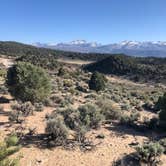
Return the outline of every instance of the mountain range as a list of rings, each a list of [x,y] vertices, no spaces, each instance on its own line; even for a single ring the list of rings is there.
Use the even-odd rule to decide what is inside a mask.
[[[79,52],[84,53],[109,53],[113,54],[117,53],[121,53],[134,56],[151,56],[162,57],[166,57],[166,41],[156,41],[158,42],[148,41],[143,42],[135,41],[123,41],[118,43],[106,44],[105,45],[95,42],[88,42],[84,40],[76,40],[71,42],[65,43],[34,43],[31,45],[38,47],[48,48],[65,51]]]

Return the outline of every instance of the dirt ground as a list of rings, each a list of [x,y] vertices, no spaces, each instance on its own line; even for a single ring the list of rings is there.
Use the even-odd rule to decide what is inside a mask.
[[[20,162],[21,166],[35,166],[39,165],[44,166],[55,166],[53,165],[64,166],[66,165],[75,166],[81,165],[86,166],[102,166],[100,165],[110,166],[112,162],[125,154],[129,154],[135,150],[129,146],[129,144],[136,141],[141,142],[147,138],[141,134],[136,132],[131,129],[124,128],[121,126],[117,127],[113,125],[112,126],[108,125],[109,126],[102,126],[100,129],[91,131],[89,134],[89,138],[93,140],[97,146],[93,151],[87,152],[83,152],[79,149],[71,150],[66,150],[60,147],[52,149],[51,150],[44,147],[40,144],[40,140],[36,139],[28,142],[28,145],[23,146],[19,153],[23,156]],[[36,135],[44,134],[45,124],[45,114],[50,112],[54,110],[48,107],[47,106],[43,112],[36,112],[34,115],[27,118],[24,124],[24,126],[27,130],[30,126],[32,128],[36,128]],[[8,112],[10,109],[10,104],[1,104],[4,108],[4,112],[1,112],[0,121],[1,122],[0,131],[6,135],[12,131],[13,131],[16,126],[10,126],[8,119]],[[96,136],[102,133],[105,135],[105,139],[95,139]]]
[[[101,127],[100,129],[91,131],[88,135],[89,139],[93,140],[94,144],[98,146],[92,151],[84,152],[77,148],[73,150],[67,150],[61,147],[54,148],[52,149],[48,149],[42,145],[42,143],[39,138],[35,137],[34,139],[26,140],[26,143],[17,154],[22,156],[20,162],[20,166],[56,166],[54,165],[61,166],[80,166],[78,165],[87,166],[100,166],[102,165],[107,166],[111,166],[112,162],[123,156],[131,153],[135,151],[133,147],[130,146],[131,143],[136,142],[142,143],[144,141],[148,140],[147,136],[154,133],[146,133],[137,132],[130,128],[122,127],[124,126],[118,126],[113,124],[111,125],[106,125]],[[28,130],[29,127],[36,128],[35,136],[39,135],[44,134],[45,124],[45,114],[53,111],[55,109],[48,107],[46,107],[43,112],[35,112],[34,115],[27,118],[23,126]],[[10,109],[10,104],[1,104],[4,108],[4,112],[0,112],[0,131],[5,135],[13,131],[16,126],[10,126],[8,119],[8,113]],[[98,139],[95,137],[99,134],[104,134],[105,138],[103,139]],[[166,159],[163,155],[162,160],[166,162]]]
[[[61,147],[58,147],[51,149],[46,148],[42,143],[43,143],[39,137],[41,135],[45,133],[45,127],[46,123],[45,119],[45,115],[52,112],[56,108],[50,107],[45,107],[44,112],[35,112],[33,116],[28,116],[23,124],[24,132],[27,133],[29,128],[36,128],[34,136],[30,139],[27,138],[22,146],[21,150],[16,154],[22,156],[20,162],[20,166],[111,166],[114,161],[122,157],[135,151],[135,149],[129,144],[137,142],[140,143],[147,140],[152,136],[153,137],[156,133],[143,133],[127,127],[121,126],[114,124],[103,125],[100,129],[92,131],[88,133],[88,138],[93,141],[96,146],[96,148],[91,151],[84,152],[77,148],[73,150],[67,150]],[[15,130],[19,126],[15,125],[11,125],[8,119],[8,116],[11,109],[10,107],[12,98],[10,95],[0,95],[8,99],[9,99],[10,103],[1,103],[0,105],[5,109],[0,112],[0,133],[5,136]],[[11,60],[5,60],[0,57],[0,63],[2,62],[8,67],[12,64]],[[163,163],[162,165],[166,166],[166,157],[163,155],[161,158]],[[100,134],[104,134],[105,138],[101,140],[95,137]],[[116,78],[111,77],[110,79],[116,81]],[[144,113],[148,116],[152,115],[150,113]],[[76,103],[74,107],[76,107],[80,104]]]
[[[0,65],[1,63],[7,68],[13,65],[13,59],[11,58],[7,59],[9,58],[3,58],[1,55],[0,60]]]

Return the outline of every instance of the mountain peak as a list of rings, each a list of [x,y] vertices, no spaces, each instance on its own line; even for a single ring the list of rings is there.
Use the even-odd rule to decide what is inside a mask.
[[[69,44],[76,45],[86,44],[89,43],[85,40],[74,40],[70,42],[69,43]]]
[[[123,53],[128,55],[141,56],[161,56],[166,57],[166,42],[162,41],[155,41],[157,42],[151,41],[142,41],[144,42],[136,41],[130,41],[126,40],[118,43],[103,45],[96,42],[88,42],[85,40],[74,40],[74,41],[63,43],[51,43],[53,44],[46,43],[48,44],[36,43],[32,45],[39,47],[42,47],[60,50],[67,51],[77,52],[88,53],[92,52],[95,53]]]

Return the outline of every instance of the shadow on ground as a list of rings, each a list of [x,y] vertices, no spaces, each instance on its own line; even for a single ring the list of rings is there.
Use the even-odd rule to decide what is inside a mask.
[[[136,125],[130,126],[123,125],[117,124],[112,124],[114,125],[106,126],[105,128],[111,131],[114,131],[115,132],[117,136],[122,136],[126,135],[139,136],[146,137],[151,140],[155,140],[158,136],[158,135],[156,132],[154,135],[154,132],[148,129],[144,126],[139,125],[141,126],[139,126],[135,124]]]
[[[1,96],[0,99],[0,104],[9,103],[10,101],[10,100],[3,96]]]
[[[130,153],[132,154],[125,155],[121,158],[113,162],[112,166],[140,166],[140,164],[137,158],[136,159],[136,154],[134,153]]]
[[[35,146],[35,147],[43,149],[48,148],[48,141],[49,141],[46,135],[46,134],[29,135],[27,134],[25,135],[24,135],[20,142],[21,145],[25,147],[28,147]]]

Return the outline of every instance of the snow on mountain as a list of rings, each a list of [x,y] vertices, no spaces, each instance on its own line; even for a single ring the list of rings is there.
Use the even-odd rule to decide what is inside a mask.
[[[84,40],[76,40],[72,41],[68,44],[75,45],[79,45],[86,44],[88,43]]]
[[[88,53],[92,52],[95,53],[122,53],[130,55],[139,56],[159,56],[166,57],[166,42],[164,41],[155,41],[157,42],[151,41],[142,42],[136,41],[123,41],[119,43],[115,43],[111,44],[103,45],[96,42],[88,42],[84,40],[76,40],[66,43],[38,43],[34,43],[33,45],[38,47],[42,47],[60,50],[67,51],[79,52]]]

